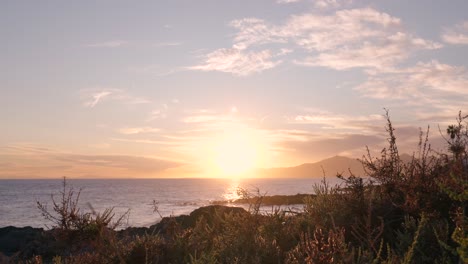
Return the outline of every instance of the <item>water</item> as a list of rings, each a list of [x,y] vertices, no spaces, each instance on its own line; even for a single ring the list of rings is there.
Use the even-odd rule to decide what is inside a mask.
[[[85,179],[66,180],[69,187],[73,187],[76,193],[81,188],[81,193],[79,207],[85,210],[89,210],[89,203],[96,211],[101,212],[106,208],[114,207],[114,211],[118,217],[130,208],[130,214],[128,220],[129,226],[149,226],[157,222],[161,219],[158,213],[153,212],[153,200],[157,202],[160,215],[165,216],[187,214],[199,207],[208,205],[213,201],[237,199],[237,188],[240,187],[252,190],[258,188],[261,194],[274,195],[291,195],[299,193],[312,193],[312,186],[320,181],[316,179],[243,179],[239,180],[221,179],[97,179],[93,180]],[[62,189],[62,179],[54,180],[0,180],[0,228],[11,225],[19,227],[27,226],[42,227],[50,223],[42,217],[36,205],[37,200],[47,204],[50,212],[52,208],[51,194],[55,194],[55,199],[59,201],[59,193]]]

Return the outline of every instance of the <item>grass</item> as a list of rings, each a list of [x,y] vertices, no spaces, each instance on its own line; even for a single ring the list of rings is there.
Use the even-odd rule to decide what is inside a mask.
[[[467,153],[468,135],[466,116],[458,115],[458,122],[447,129],[447,153],[437,153],[431,150],[428,137],[429,128],[425,133],[421,132],[418,148],[410,162],[400,159],[393,127],[387,112],[388,145],[377,158],[368,153],[361,159],[367,175],[338,176],[343,182],[342,186],[331,186],[325,181],[313,187],[315,195],[277,196],[267,197],[246,192],[238,203],[250,203],[248,211],[232,211],[212,207],[208,213],[200,213],[191,225],[183,225],[179,218],[166,218],[159,227],[135,234],[115,231],[116,226],[125,218],[115,218],[111,208],[100,214],[93,212],[82,212],[77,206],[80,193],[67,188],[65,180],[58,202],[52,196],[53,208],[51,212],[44,204],[38,203],[38,207],[45,218],[51,220],[54,244],[45,252],[37,251],[36,255],[18,255],[8,260],[15,263],[239,263],[468,263],[468,233],[467,210],[468,188],[468,157]],[[286,201],[295,204],[301,202],[305,205],[302,213],[292,213],[277,209],[265,214],[260,212],[260,205],[280,203]]]

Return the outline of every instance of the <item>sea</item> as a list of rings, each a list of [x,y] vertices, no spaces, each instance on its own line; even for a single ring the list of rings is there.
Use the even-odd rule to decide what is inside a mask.
[[[283,178],[265,179],[187,179],[66,179],[66,188],[72,188],[75,194],[80,193],[78,206],[82,212],[102,212],[107,208],[112,208],[116,218],[130,210],[125,219],[126,226],[141,227],[147,227],[160,221],[162,217],[187,214],[200,207],[209,205],[216,201],[229,201],[239,198],[238,192],[239,188],[246,190],[253,194],[268,195],[280,195],[309,194],[313,193],[313,186],[320,183],[321,178],[295,179]],[[53,223],[43,218],[37,206],[37,202],[47,205],[48,210],[52,212],[53,204],[52,198],[60,202],[60,193],[63,188],[63,179],[35,179],[33,180],[0,180],[0,227],[12,226],[21,227],[30,226],[35,227],[50,228]],[[301,210],[303,205],[294,205],[292,210]],[[261,208],[265,211],[276,209],[270,206]],[[331,184],[338,184],[338,179],[331,179]],[[240,206],[228,203],[227,205]]]

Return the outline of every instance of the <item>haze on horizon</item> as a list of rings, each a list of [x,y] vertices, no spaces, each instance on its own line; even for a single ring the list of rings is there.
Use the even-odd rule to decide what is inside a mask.
[[[0,178],[55,178],[65,176],[74,178],[133,177],[217,177],[240,174],[253,168],[283,167],[318,161],[335,155],[358,157],[365,153],[365,145],[378,152],[386,141],[384,108],[389,108],[401,151],[411,153],[418,144],[419,128],[431,127],[431,141],[435,148],[443,148],[438,129],[454,123],[459,110],[467,112],[468,90],[468,2],[464,0],[443,1],[365,0],[266,0],[250,1],[206,0],[118,1],[70,1],[3,1],[0,5],[0,53],[0,105]]]

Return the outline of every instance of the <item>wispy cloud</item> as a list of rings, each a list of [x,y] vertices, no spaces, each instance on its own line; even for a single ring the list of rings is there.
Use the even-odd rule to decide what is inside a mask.
[[[238,116],[238,109],[235,107],[233,107],[227,111],[229,112],[220,112],[211,110],[203,109],[195,111],[188,111],[187,115],[181,119],[182,122],[189,125],[196,126],[200,128],[205,128],[214,129],[221,128],[229,123],[234,123],[238,122],[238,120],[243,118]]]
[[[442,44],[429,40],[423,39],[405,31],[402,21],[398,18],[371,8],[360,8],[356,9],[342,9],[328,15],[323,15],[316,13],[307,13],[299,15],[293,15],[282,25],[273,25],[264,20],[255,18],[245,18],[232,21],[229,25],[238,30],[234,36],[232,48],[219,49],[205,55],[204,63],[188,68],[193,70],[229,72],[238,75],[246,75],[270,69],[278,65],[284,61],[275,59],[276,56],[283,56],[294,51],[293,49],[298,47],[308,55],[304,59],[294,60],[296,64],[306,66],[326,67],[338,70],[343,70],[354,68],[376,69],[380,70],[392,68],[405,60],[413,53],[420,50],[429,50],[441,48]],[[328,1],[315,1],[315,4],[326,6],[340,6],[348,1],[326,0]],[[258,51],[262,46],[274,44],[274,48]]]
[[[154,47],[171,47],[183,45],[182,44],[181,42],[160,42],[162,43],[158,43],[154,44]]]
[[[314,0],[313,2],[315,7],[324,9],[327,8],[336,8],[344,6],[342,5],[347,5],[352,3],[352,0]]]
[[[118,130],[119,133],[127,135],[139,134],[150,133],[156,133],[161,131],[162,130],[158,128],[148,127],[126,127]]]
[[[318,55],[309,57],[301,61],[296,61],[297,64],[308,66],[321,66],[339,70],[344,70],[352,68],[374,68],[380,70],[385,70],[393,67],[397,64],[403,61],[414,51],[420,49],[435,49],[441,47],[438,44],[408,35],[404,33],[398,32],[394,35],[390,35],[373,43],[364,41],[352,47],[347,45],[339,46],[334,50],[329,50],[322,52]]]
[[[387,99],[391,98],[398,99],[418,98],[422,103],[424,98],[428,99],[433,98],[442,98],[445,96],[468,96],[468,71],[463,67],[453,66],[441,63],[435,60],[427,63],[418,63],[415,67],[404,68],[386,72],[379,72],[375,74],[371,74],[366,82],[355,88],[365,96],[373,98]]]
[[[167,117],[166,109],[162,108],[164,109],[156,109],[150,112],[148,118],[147,117],[147,122],[153,121],[159,119],[163,119]]]
[[[0,166],[0,177],[12,177],[16,178],[35,177],[61,177],[64,175],[76,177],[86,177],[90,176],[99,177],[146,177],[163,174],[167,169],[179,167],[183,164],[171,160],[140,156],[126,155],[97,155],[77,154],[58,150],[47,147],[38,146],[30,144],[12,144],[7,147],[5,151],[0,150],[0,155],[5,163],[9,164],[8,170],[4,170]]]
[[[341,70],[357,67],[372,68],[386,68],[391,67],[407,58],[413,51],[440,48],[440,44],[414,36],[403,31],[401,20],[388,14],[377,11],[371,8],[340,10],[331,15],[327,16],[312,14],[301,15],[292,17],[285,28],[286,34],[291,35],[296,44],[311,52],[317,52],[319,55],[312,55],[305,59],[296,63],[309,66],[321,66]]]
[[[442,38],[446,43],[460,45],[467,45],[468,43],[468,21],[464,21],[460,23],[451,28],[445,29],[442,35]]]
[[[288,35],[281,26],[277,26],[270,24],[263,19],[251,18],[245,18],[243,19],[233,20],[229,25],[239,31],[235,34],[233,47],[237,49],[243,50],[255,45],[255,46],[267,44],[272,43],[288,43]]]
[[[110,138],[110,140],[120,142],[134,143],[143,144],[162,145],[181,145],[177,142],[167,140],[163,140],[145,139],[137,139],[119,138]]]
[[[147,117],[147,122],[153,121],[159,119],[164,119],[168,117],[169,109],[173,107],[169,105],[174,105],[179,103],[178,99],[172,99],[170,103],[163,103],[159,108],[152,110],[149,114],[148,119]]]
[[[468,100],[468,70],[463,67],[444,64],[434,60],[426,63],[421,62],[412,67],[397,69],[393,71],[383,72],[379,72],[369,75],[367,81],[354,88],[364,96],[372,98],[385,100],[388,102],[398,102],[399,106],[411,107],[410,113],[420,120],[443,123],[453,119],[453,115],[462,109],[466,108],[466,103]]]
[[[285,4],[294,3],[302,1],[303,0],[277,0],[277,3],[280,4]]]
[[[366,145],[374,146],[379,145],[385,142],[385,137],[374,135],[364,135],[356,133],[357,134],[345,134],[333,137],[323,137],[319,140],[312,138],[306,141],[288,141],[278,142],[278,146],[284,151],[283,155],[296,157],[303,162],[309,162],[327,157],[345,153],[353,155],[354,153],[354,157],[364,154],[366,149]],[[320,154],[317,153],[319,150]]]
[[[377,122],[382,122],[384,119],[382,115],[352,116],[351,115],[337,114],[325,111],[312,111],[299,115],[293,116],[295,117],[289,119],[289,122],[293,123],[302,124],[308,124],[319,125],[321,129],[333,130],[338,133],[338,132],[353,131],[358,131],[363,134],[375,134],[377,129],[374,124]]]
[[[110,91],[100,91],[102,92],[97,92],[93,94],[91,94],[91,100],[85,102],[84,105],[92,108],[103,99],[108,96],[112,94],[112,92]]]
[[[93,108],[100,103],[107,101],[118,101],[127,104],[144,104],[152,102],[145,98],[131,95],[126,91],[121,89],[105,88],[91,88],[89,89],[82,89],[80,92],[80,96],[83,101],[83,105],[86,107]]]
[[[110,41],[100,42],[88,44],[84,45],[87,47],[94,48],[114,48],[123,46],[129,43],[127,42],[129,41],[119,40],[114,40]]]
[[[274,67],[281,63],[281,60],[275,60],[269,50],[265,50],[258,52],[248,52],[235,48],[231,48],[229,49],[219,49],[206,55],[203,64],[190,67],[187,69],[202,71],[219,71],[233,74],[239,76],[245,76],[263,71]]]
[[[183,118],[182,122],[183,121],[185,123],[205,123],[219,121],[224,121],[225,119],[215,115],[198,115],[196,116],[191,116]]]

